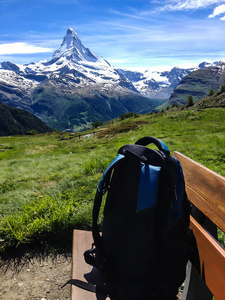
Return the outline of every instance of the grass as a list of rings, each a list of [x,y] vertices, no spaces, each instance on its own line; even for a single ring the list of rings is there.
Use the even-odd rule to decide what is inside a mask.
[[[104,170],[116,155],[119,148],[126,143],[133,143],[139,138],[149,135],[158,137],[165,142],[171,151],[179,151],[225,177],[225,109],[217,109],[193,110],[181,111],[172,111],[152,115],[148,114],[109,123],[98,132],[86,138],[72,135],[68,133],[59,133],[43,134],[31,136],[0,137],[0,250],[1,254],[17,255],[20,251],[31,251],[30,249],[43,247],[44,251],[63,251],[71,247],[72,230],[76,228],[91,229],[91,216],[94,197],[97,185]],[[220,239],[224,241],[224,235]]]

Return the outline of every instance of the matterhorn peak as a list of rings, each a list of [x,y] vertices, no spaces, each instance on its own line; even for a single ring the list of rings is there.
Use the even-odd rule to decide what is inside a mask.
[[[71,34],[76,35],[78,34],[71,28],[68,28],[67,33],[67,35]]]
[[[68,28],[67,33],[68,34],[64,37],[68,36],[66,37],[71,36],[72,36],[76,39],[77,39],[81,40],[80,39],[78,35],[72,28]]]
[[[67,46],[67,50],[68,49],[72,47],[83,47],[81,46],[85,47],[82,44],[78,35],[72,28],[70,28],[67,30],[67,34],[64,38],[62,45],[65,43],[67,43],[66,48]]]
[[[79,64],[92,62],[90,63],[100,63],[105,65],[105,64],[109,65],[103,58],[93,53],[87,48],[83,45],[78,35],[72,28],[68,28],[67,33],[64,37],[63,41],[59,49],[54,52],[53,57],[53,61],[62,60],[68,60]]]

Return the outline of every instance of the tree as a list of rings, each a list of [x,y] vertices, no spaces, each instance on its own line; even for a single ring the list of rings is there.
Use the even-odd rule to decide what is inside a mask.
[[[123,120],[127,118],[133,117],[137,117],[138,115],[137,114],[132,112],[130,112],[122,114],[119,116],[120,120]]]
[[[213,89],[211,88],[208,94],[208,96],[211,96],[215,94],[213,93],[215,93]]]
[[[33,129],[26,134],[30,135],[36,135],[38,133],[36,129]]]
[[[221,94],[225,92],[225,85],[221,85],[220,89],[218,93],[219,94]]]
[[[102,125],[102,122],[100,121],[95,121],[97,122],[93,122],[92,125],[93,128],[96,128]]]
[[[189,107],[193,105],[194,104],[193,97],[190,95],[188,98],[187,106]]]
[[[178,104],[177,103],[173,103],[172,106],[172,108],[177,107],[178,107]]]

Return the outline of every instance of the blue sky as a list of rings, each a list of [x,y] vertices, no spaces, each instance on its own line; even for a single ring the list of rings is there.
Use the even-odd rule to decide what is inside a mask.
[[[45,59],[50,60],[55,50],[59,48],[68,28],[73,28],[78,34],[84,45],[95,53],[102,56],[117,68],[122,67],[126,68],[139,67],[170,66],[184,66],[192,64],[197,64],[203,61],[213,61],[225,59],[225,1],[211,0],[155,0],[149,1],[139,0],[39,0],[0,0],[0,62],[7,61],[24,64],[32,62],[38,62]]]

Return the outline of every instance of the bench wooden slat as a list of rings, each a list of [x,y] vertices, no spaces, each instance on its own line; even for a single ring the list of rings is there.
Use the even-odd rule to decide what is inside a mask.
[[[92,268],[91,266],[90,266],[84,261],[83,254],[86,250],[90,248],[93,241],[92,236],[92,232],[88,231],[78,230],[74,230],[73,234],[72,265],[72,278],[75,279],[79,279],[83,281],[86,281],[84,277],[84,274],[86,274],[90,272]],[[71,286],[71,300],[96,300],[96,295],[87,291],[86,291],[74,286]]]
[[[194,233],[197,243],[198,250],[200,259],[200,263],[201,275],[205,282],[208,287],[217,300],[225,300],[225,290],[224,286],[225,280],[225,251],[211,235],[207,233],[192,216],[190,220],[191,222],[191,227]]]
[[[214,223],[225,233],[225,178],[214,172],[205,167],[191,159],[178,152],[174,152],[173,155],[175,157],[179,160],[182,166],[186,185],[186,190],[189,200],[209,218]]]

